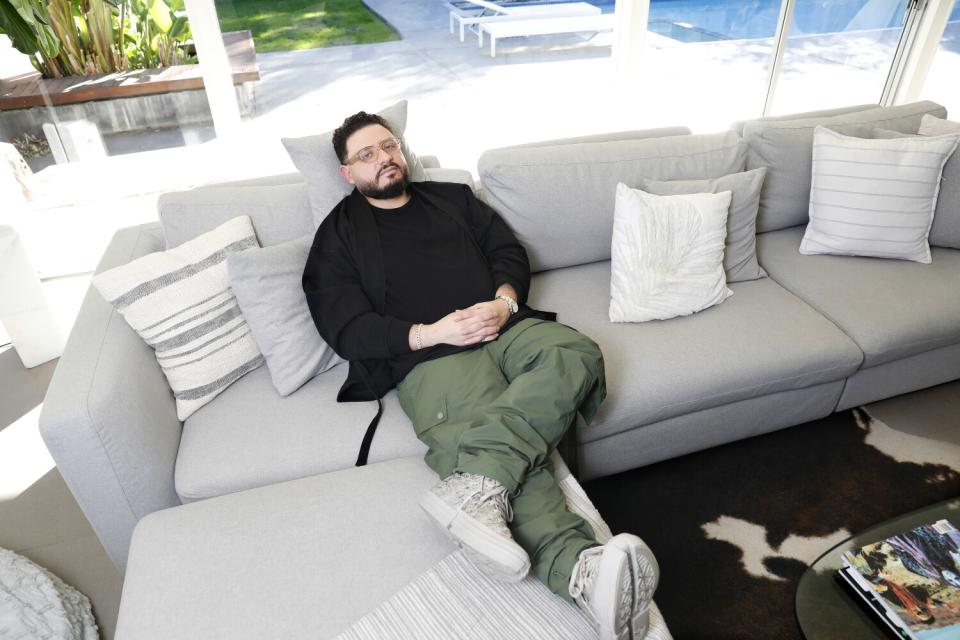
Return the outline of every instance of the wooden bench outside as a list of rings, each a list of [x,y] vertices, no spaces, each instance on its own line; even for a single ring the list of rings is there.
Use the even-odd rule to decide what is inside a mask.
[[[616,18],[615,13],[591,16],[576,16],[518,20],[510,22],[497,22],[480,24],[478,34],[479,48],[483,47],[484,32],[490,35],[491,57],[495,57],[496,51],[496,42],[498,38],[534,36],[539,35],[551,35],[573,33],[593,33],[610,32],[614,30],[616,25]]]
[[[0,79],[0,111],[22,109],[47,105],[67,105],[95,100],[152,95],[178,91],[203,89],[204,85],[199,64],[86,76],[73,76],[56,79],[43,79],[38,73],[11,79]],[[223,39],[231,65],[234,85],[238,85],[260,79],[253,38],[249,30],[223,33]]]

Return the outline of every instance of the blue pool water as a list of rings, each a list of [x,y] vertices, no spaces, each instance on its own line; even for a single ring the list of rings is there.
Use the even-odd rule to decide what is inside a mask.
[[[650,30],[674,39],[689,42],[736,39],[772,38],[775,33],[780,7],[780,0],[651,0],[649,23]],[[795,36],[900,27],[904,17],[906,0],[797,0],[791,35]],[[606,13],[614,11],[614,4],[608,0],[588,0]],[[958,0],[950,18],[951,22],[960,21],[960,0]]]

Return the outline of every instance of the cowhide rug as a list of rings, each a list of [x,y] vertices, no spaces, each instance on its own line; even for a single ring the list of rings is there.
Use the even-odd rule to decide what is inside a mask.
[[[816,421],[583,484],[585,489],[614,532],[628,531],[641,535],[656,553],[662,573],[656,599],[675,640],[698,638],[775,639],[801,639],[794,615],[794,592],[802,571],[825,551],[854,533],[901,514],[960,494],[960,416],[940,415],[941,425],[929,434],[908,425],[885,424],[864,407],[835,414]]]

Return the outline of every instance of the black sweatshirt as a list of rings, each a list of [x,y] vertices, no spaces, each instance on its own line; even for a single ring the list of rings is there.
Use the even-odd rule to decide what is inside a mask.
[[[411,203],[395,210],[375,210],[356,189],[339,203],[319,227],[303,274],[303,285],[310,310],[321,337],[342,357],[350,361],[350,373],[337,398],[341,401],[378,399],[397,383],[419,362],[479,346],[459,347],[444,345],[413,352],[409,346],[409,328],[418,322],[432,323],[456,309],[493,299],[497,288],[507,282],[516,290],[522,310],[510,318],[500,333],[524,317],[556,318],[554,314],[537,311],[525,306],[531,276],[525,250],[498,214],[477,199],[465,184],[426,182],[410,184]]]

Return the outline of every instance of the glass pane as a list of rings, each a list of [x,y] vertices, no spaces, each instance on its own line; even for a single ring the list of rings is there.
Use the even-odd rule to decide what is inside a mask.
[[[732,121],[761,115],[780,8],[779,0],[651,0],[648,30],[648,55],[644,63],[644,73],[650,99],[664,111],[674,113],[678,122],[686,122],[702,131],[726,128]]]
[[[775,94],[772,114],[791,113],[847,105],[879,102],[901,35],[908,0],[798,0]]]
[[[54,307],[63,312],[70,322],[101,255],[117,229],[157,220],[156,200],[162,193],[224,178],[216,134],[204,85],[205,68],[196,51],[197,36],[182,0],[54,0],[33,3],[33,20],[24,19],[0,39],[0,142],[7,144],[0,155],[0,178],[9,178],[11,166],[18,189],[4,191],[0,200],[0,223],[13,225]],[[251,39],[225,33],[238,97],[250,96],[256,76],[256,61]]]
[[[935,101],[947,107],[949,115],[955,120],[960,107],[960,3],[956,3],[950,17],[924,86],[923,98]]]

